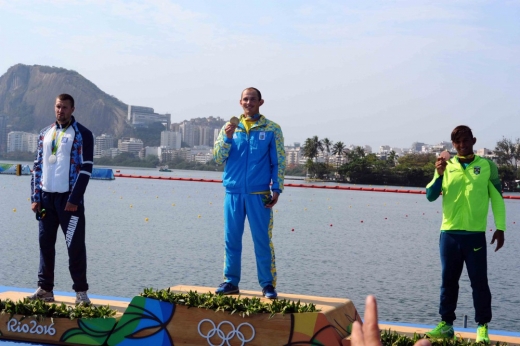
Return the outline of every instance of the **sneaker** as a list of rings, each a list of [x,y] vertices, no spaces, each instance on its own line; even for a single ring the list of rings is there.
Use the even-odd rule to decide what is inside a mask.
[[[488,327],[487,323],[485,324],[480,324],[478,325],[476,335],[477,333],[476,341],[477,343],[481,342],[489,344],[490,342],[490,340],[488,334]]]
[[[277,297],[277,293],[275,289],[272,285],[269,284],[262,289],[262,295],[269,299],[276,299]]]
[[[80,291],[76,292],[76,297],[75,304],[83,304],[87,305],[92,303],[91,302],[88,296],[86,291]]]
[[[54,302],[54,295],[52,289],[51,291],[47,291],[45,290],[40,287],[38,287],[38,289],[31,295],[26,297],[31,300],[35,300],[39,299],[44,301],[47,302]]]
[[[448,324],[444,321],[441,321],[434,329],[426,333],[426,337],[434,339],[443,339],[454,338],[454,332],[453,325]]]
[[[228,295],[231,294],[238,294],[239,292],[239,287],[227,282],[223,282],[225,283],[220,284],[218,288],[216,289],[215,293],[218,294]]]

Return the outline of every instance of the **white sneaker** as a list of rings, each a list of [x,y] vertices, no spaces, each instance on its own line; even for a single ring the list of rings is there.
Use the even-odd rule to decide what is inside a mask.
[[[92,303],[91,302],[88,296],[86,291],[78,291],[80,292],[76,292],[76,297],[75,304],[83,304],[87,305]]]
[[[35,300],[39,299],[44,301],[47,302],[54,302],[54,298],[53,291],[47,291],[43,289],[40,287],[31,295],[26,297],[31,300]]]

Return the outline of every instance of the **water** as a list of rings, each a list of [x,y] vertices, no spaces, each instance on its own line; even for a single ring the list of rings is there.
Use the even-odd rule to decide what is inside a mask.
[[[375,294],[379,300],[380,320],[432,324],[439,322],[438,308],[440,277],[438,246],[441,206],[440,200],[429,204],[424,195],[314,189],[287,187],[276,206],[273,237],[276,253],[279,292],[347,298],[352,299],[359,311],[364,311],[364,299],[367,294]],[[222,280],[223,250],[223,205],[224,189],[220,183],[210,183],[119,178],[114,181],[90,181],[86,195],[88,274],[91,294],[133,297],[146,287],[163,288],[180,284],[216,287]],[[30,177],[0,176],[0,285],[35,288],[37,278],[38,258],[37,223],[30,209]],[[496,253],[490,244],[488,250],[489,279],[493,298],[493,314],[492,329],[520,331],[518,312],[520,305],[520,256],[520,200],[506,200],[508,229],[504,248]],[[245,227],[241,289],[259,290],[250,231]],[[72,291],[64,237],[57,238],[56,290]],[[471,327],[474,313],[469,280],[465,271],[461,277],[456,326],[462,326],[463,315],[468,314]],[[220,172],[179,171],[160,173],[156,170],[120,168],[122,173],[220,179]],[[490,242],[492,233],[488,231],[487,235]],[[488,226],[492,226],[491,212]]]

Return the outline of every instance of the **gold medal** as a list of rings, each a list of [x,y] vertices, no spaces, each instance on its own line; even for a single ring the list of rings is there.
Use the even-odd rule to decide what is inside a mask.
[[[239,119],[235,116],[231,118],[229,122],[234,125],[238,125],[239,123]]]
[[[55,164],[57,160],[57,159],[56,155],[53,154],[49,156],[48,161],[51,164]]]

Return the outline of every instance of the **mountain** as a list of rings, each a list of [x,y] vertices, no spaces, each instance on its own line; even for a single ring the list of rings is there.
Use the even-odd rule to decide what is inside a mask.
[[[61,68],[35,65],[31,66],[18,64],[8,69],[6,73],[0,77],[0,115],[8,115],[8,123],[13,131],[37,132],[54,121],[54,107],[56,96],[62,93],[67,93],[73,96],[75,100],[75,110],[74,115],[77,120],[88,128],[96,135],[107,133],[119,137],[123,135],[131,135],[133,132],[132,128],[126,121],[128,106],[116,98],[105,93],[94,84],[77,72]]]

